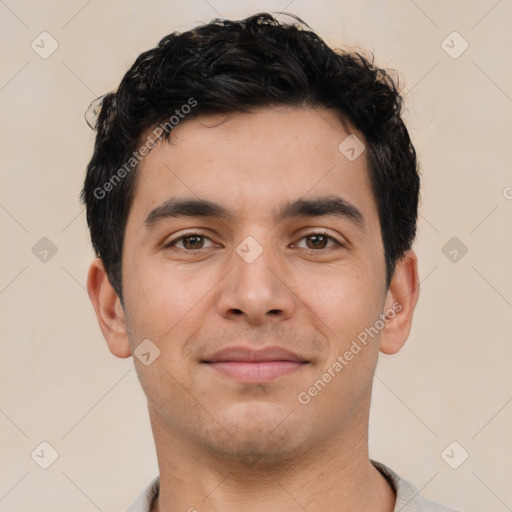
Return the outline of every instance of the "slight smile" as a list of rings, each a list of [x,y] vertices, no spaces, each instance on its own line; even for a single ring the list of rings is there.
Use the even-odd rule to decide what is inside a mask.
[[[202,362],[208,365],[225,376],[229,377],[242,383],[251,384],[259,384],[269,382],[282,376],[296,372],[309,362],[290,351],[277,347],[271,347],[255,350],[243,347],[231,347],[217,352]]]

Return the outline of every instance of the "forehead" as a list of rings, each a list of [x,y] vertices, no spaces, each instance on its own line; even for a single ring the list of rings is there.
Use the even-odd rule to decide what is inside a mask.
[[[229,211],[237,214],[241,218],[250,216],[253,221],[275,214],[276,207],[284,202],[312,196],[339,195],[362,210],[365,217],[376,216],[376,209],[367,173],[365,151],[357,159],[348,159],[343,144],[350,135],[363,143],[363,137],[343,123],[336,112],[327,108],[266,107],[247,113],[205,115],[182,122],[171,131],[170,142],[162,141],[139,163],[133,204],[130,214],[140,225],[153,208],[172,197],[194,197],[222,203]]]

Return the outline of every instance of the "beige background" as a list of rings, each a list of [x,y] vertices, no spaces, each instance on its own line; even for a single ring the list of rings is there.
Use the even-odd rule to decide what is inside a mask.
[[[397,356],[383,356],[377,369],[370,433],[371,455],[414,482],[424,495],[471,512],[512,510],[511,365],[512,349],[512,125],[512,4],[511,0],[449,1],[404,0],[388,1],[241,1],[213,0],[173,1],[0,1],[1,65],[0,69],[1,155],[0,223],[3,243],[0,276],[1,335],[0,375],[0,511],[121,511],[158,471],[145,403],[131,360],[117,360],[107,350],[84,287],[92,254],[84,213],[77,199],[95,135],[84,122],[84,111],[94,98],[114,88],[137,55],[174,30],[183,31],[218,16],[237,19],[261,11],[290,11],[301,17],[333,46],[346,45],[374,49],[378,64],[399,69],[408,95],[406,119],[422,163],[423,185],[417,248],[422,288],[413,331],[404,349]],[[43,440],[49,442],[60,455],[52,466],[44,471],[30,456]],[[45,30],[58,42],[58,50],[43,60],[30,45]],[[441,43],[455,30],[470,46],[459,58],[450,57]],[[44,264],[31,250],[42,237],[50,238],[58,252]],[[441,250],[455,236],[469,251],[454,263]],[[444,44],[453,53],[462,49],[463,40],[453,35]],[[470,456],[457,470],[446,464],[460,461],[464,449]],[[459,445],[443,459],[442,451],[455,440]]]

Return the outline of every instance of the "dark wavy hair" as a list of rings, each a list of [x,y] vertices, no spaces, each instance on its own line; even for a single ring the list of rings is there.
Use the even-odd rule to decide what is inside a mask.
[[[419,173],[415,150],[401,116],[402,102],[397,83],[386,70],[377,67],[359,51],[333,50],[297,16],[288,15],[300,23],[282,23],[266,12],[238,21],[217,19],[182,33],[175,32],[163,38],[156,47],[141,54],[124,76],[116,92],[110,92],[95,102],[100,109],[94,126],[97,131],[93,155],[88,165],[81,200],[85,204],[92,243],[97,256],[101,258],[110,282],[122,301],[121,267],[124,232],[134,194],[137,171],[126,172],[126,162],[130,161],[148,130],[167,122],[162,137],[168,141],[172,127],[167,121],[193,98],[198,104],[186,115],[187,119],[210,113],[250,112],[252,108],[276,105],[326,107],[338,112],[342,122],[347,122],[364,134],[369,178],[379,214],[385,257],[387,287],[390,283],[396,263],[411,246],[415,237],[419,194]]]

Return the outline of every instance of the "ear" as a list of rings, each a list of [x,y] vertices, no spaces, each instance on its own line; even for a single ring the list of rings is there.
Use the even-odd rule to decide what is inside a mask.
[[[87,290],[98,320],[99,325],[111,353],[120,358],[130,357],[131,353],[126,327],[124,312],[120,301],[115,291],[109,281],[102,262],[100,258],[96,258],[92,263],[89,270],[87,282]]]
[[[386,297],[385,302],[384,313],[388,312],[388,318],[381,332],[380,351],[386,354],[394,354],[400,350],[404,344],[410,332],[414,310],[419,296],[419,280],[417,266],[417,256],[412,250],[408,250],[404,255],[397,263],[395,269]]]

